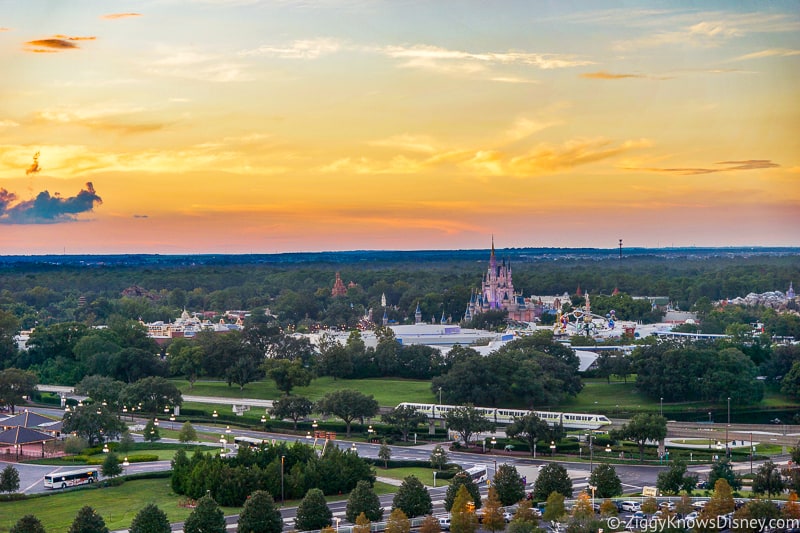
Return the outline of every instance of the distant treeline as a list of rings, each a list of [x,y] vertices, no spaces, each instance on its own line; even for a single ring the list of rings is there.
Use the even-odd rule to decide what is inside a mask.
[[[265,262],[274,256],[84,256],[80,265],[75,256],[52,257],[53,262],[8,262],[0,268],[0,309],[14,315],[22,329],[71,320],[91,325],[105,324],[113,316],[151,321],[173,321],[184,309],[198,311],[250,310],[267,307],[285,324],[353,325],[371,308],[376,322],[382,319],[381,295],[386,295],[388,320],[398,323],[411,322],[418,302],[426,322],[443,315],[454,322],[460,322],[470,297],[488,268],[488,250],[436,252],[332,252],[327,254],[279,254],[283,257],[297,255],[297,262]],[[716,300],[775,290],[786,291],[791,281],[800,281],[800,251],[712,249],[706,252],[651,250],[634,256],[625,248],[621,261],[609,250],[566,250],[498,250],[498,258],[512,263],[515,289],[525,295],[574,295],[578,288],[593,295],[610,295],[615,289],[630,296],[665,296],[678,308],[688,310],[700,299]],[[337,270],[346,284],[355,283],[344,298],[332,298],[330,292]],[[620,319],[652,321],[652,317],[619,315]],[[135,288],[131,296],[123,296],[124,289]],[[308,255],[315,260],[299,260]]]

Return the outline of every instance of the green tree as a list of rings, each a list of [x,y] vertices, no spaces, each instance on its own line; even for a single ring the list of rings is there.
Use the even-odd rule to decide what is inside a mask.
[[[278,419],[284,419],[288,418],[292,420],[296,431],[299,419],[306,417],[312,412],[313,404],[308,398],[297,396],[285,396],[274,401],[273,406],[270,410],[270,415]]]
[[[732,490],[738,490],[742,487],[741,479],[742,478],[735,473],[729,460],[725,458],[721,458],[720,460],[714,462],[711,467],[708,477],[709,482],[713,487],[719,479],[724,479]]]
[[[515,419],[506,429],[506,433],[508,437],[523,440],[528,443],[531,455],[533,455],[537,442],[549,436],[551,432],[549,425],[538,417],[533,411],[531,413]]]
[[[408,441],[408,436],[410,432],[415,430],[418,426],[426,421],[426,416],[418,411],[415,407],[408,405],[394,407],[391,412],[382,415],[382,421],[394,427],[402,436],[403,441]]]
[[[165,408],[182,405],[182,397],[180,392],[174,384],[162,377],[158,376],[152,376],[143,378],[126,386],[123,393],[123,397],[126,405],[140,405],[140,410],[146,413],[150,413],[156,415],[163,412]]]
[[[122,404],[120,402],[120,395],[125,385],[124,383],[107,376],[101,375],[90,375],[83,378],[79,383],[75,385],[75,393],[89,396],[93,401],[99,404],[103,402],[113,410],[119,410]]]
[[[469,446],[469,442],[470,438],[473,434],[492,429],[493,425],[485,416],[483,412],[470,405],[454,407],[444,415],[445,420],[448,428],[458,433],[462,438],[466,446]]]
[[[478,526],[478,522],[474,510],[470,505],[473,501],[473,497],[465,485],[461,485],[458,489],[450,509],[451,518],[450,531],[454,533],[475,533]]]
[[[442,446],[437,444],[432,451],[430,458],[431,467],[437,469],[441,471],[445,466],[447,464],[448,458],[447,452],[445,450]]]
[[[226,527],[224,515],[217,503],[209,494],[199,499],[195,508],[187,518],[184,524],[184,533],[226,533]]]
[[[113,478],[122,474],[123,470],[119,458],[116,453],[110,451],[105,457],[101,466],[101,471],[102,475],[109,478]]]
[[[17,521],[15,525],[10,528],[9,533],[46,533],[45,529],[37,517],[33,515],[25,515]]]
[[[268,359],[262,364],[267,376],[275,382],[278,389],[284,392],[286,396],[290,396],[292,388],[307,386],[311,383],[312,376],[311,372],[303,366],[302,360],[276,359]]]
[[[431,497],[426,487],[420,481],[417,477],[412,475],[405,478],[394,496],[391,510],[400,509],[410,518],[431,514],[433,509]]]
[[[385,532],[388,533],[409,533],[410,531],[411,524],[409,519],[401,508],[396,508],[392,510],[387,521]]]
[[[392,452],[385,439],[382,442],[382,443],[378,452],[378,457],[384,461],[384,467],[388,469],[388,462],[391,458]]]
[[[107,528],[103,519],[91,506],[83,506],[78,512],[69,530],[69,533],[109,533],[109,529]]]
[[[675,495],[679,494],[682,490],[689,494],[691,494],[697,483],[699,477],[695,474],[687,474],[687,464],[680,460],[674,460],[666,471],[659,472],[656,483],[657,488],[663,493]]]
[[[644,462],[644,449],[647,441],[660,441],[666,437],[667,429],[667,422],[665,418],[661,416],[647,413],[641,413],[633,416],[628,423],[622,426],[619,430],[612,432],[612,438],[617,439],[624,439],[633,441],[638,445],[640,454],[640,460]]]
[[[135,442],[129,430],[127,428],[123,430],[118,444],[116,450],[124,454],[131,450],[134,443]]]
[[[15,408],[20,402],[24,401],[24,397],[29,396],[33,393],[38,380],[35,373],[13,367],[0,371],[0,405],[7,405],[11,410],[13,415],[15,412]]]
[[[362,480],[357,483],[355,488],[351,493],[348,499],[346,507],[346,517],[349,522],[354,523],[356,518],[363,513],[368,520],[372,522],[376,522],[381,520],[383,516],[383,510],[380,501],[371,484],[367,480]]]
[[[64,417],[63,428],[63,433],[74,433],[86,439],[91,446],[106,439],[113,440],[117,438],[127,426],[118,416],[107,407],[92,405],[74,406]]]
[[[179,338],[171,344],[167,351],[167,360],[171,376],[183,376],[189,383],[191,390],[202,370],[203,355],[203,347],[196,345],[192,345],[183,342],[178,343]]]
[[[467,492],[471,495],[475,509],[479,509],[482,504],[479,486],[466,472],[462,471],[455,475],[447,489],[444,500],[444,507],[446,511],[451,511],[458,493],[462,486],[466,487]]]
[[[565,497],[562,493],[554,491],[547,495],[545,509],[542,518],[549,522],[558,522],[566,515],[566,511],[564,503]]]
[[[178,440],[183,443],[194,442],[198,440],[196,431],[192,424],[188,420],[183,423],[180,431],[178,436]]]
[[[555,463],[549,463],[541,469],[535,482],[533,492],[533,498],[538,501],[546,500],[552,493],[556,492],[560,494],[564,497],[572,497],[572,481],[569,477],[565,468],[559,464]]]
[[[350,438],[351,432],[351,425],[352,421],[358,418],[366,418],[374,416],[378,411],[378,404],[372,395],[367,396],[360,392],[350,389],[343,389],[328,393],[317,403],[317,409],[322,413],[326,415],[333,415],[343,420],[346,425],[346,436]]]
[[[332,522],[332,513],[326,502],[323,492],[320,489],[312,488],[307,493],[297,508],[295,522],[295,527],[300,531],[318,530],[330,525]]]
[[[501,507],[502,503],[497,494],[496,485],[489,487],[486,499],[482,508],[482,528],[493,532],[501,530],[505,528],[505,521]]]
[[[496,492],[498,498],[503,506],[509,506],[517,503],[525,497],[524,484],[522,478],[514,465],[504,463],[498,467],[493,480],[492,487]]]
[[[767,461],[758,468],[752,483],[752,492],[756,495],[760,495],[766,493],[770,500],[773,494],[778,494],[784,490],[785,484],[781,474],[777,466],[771,461]]]
[[[276,506],[272,496],[268,492],[261,490],[257,490],[250,495],[246,501],[238,519],[237,533],[280,533],[283,528],[283,523],[280,512]]]
[[[247,384],[261,379],[263,375],[263,368],[261,365],[262,357],[251,349],[243,349],[226,370],[226,378],[229,385],[234,384],[239,385],[241,392]]]
[[[170,523],[165,512],[160,509],[153,503],[149,503],[138,512],[134,518],[128,533],[170,533],[171,529]]]
[[[622,494],[622,486],[621,481],[617,474],[614,466],[608,463],[602,463],[594,468],[589,477],[589,485],[596,487],[595,496],[599,498],[611,498]]]
[[[143,439],[147,442],[155,442],[161,439],[158,425],[156,425],[154,420],[148,420],[143,430]]]
[[[5,492],[10,493],[15,492],[19,489],[20,483],[20,476],[18,471],[12,464],[7,464],[4,469],[0,473],[0,492]]]

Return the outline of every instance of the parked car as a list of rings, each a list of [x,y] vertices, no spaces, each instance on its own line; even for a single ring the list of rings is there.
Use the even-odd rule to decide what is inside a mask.
[[[641,510],[641,505],[639,502],[631,501],[623,501],[620,506],[621,510],[627,512],[635,512]]]
[[[665,501],[660,503],[660,507],[662,510],[669,511],[674,511],[676,507],[675,503],[670,501]]]
[[[699,513],[695,511],[691,513],[687,514],[684,518],[686,526],[692,527],[694,523],[697,519],[699,515]]]
[[[439,520],[439,525],[441,530],[445,531],[449,531],[450,529],[451,520],[450,516],[445,516],[447,517],[439,517],[438,522]]]
[[[514,515],[513,513],[509,511],[505,511],[503,514],[503,517],[506,523],[508,523],[513,519]]]

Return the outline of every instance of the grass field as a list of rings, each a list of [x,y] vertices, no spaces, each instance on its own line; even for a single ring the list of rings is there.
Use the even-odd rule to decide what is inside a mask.
[[[417,401],[427,403],[436,402],[429,381],[393,379],[335,380],[330,377],[322,377],[313,380],[309,387],[299,387],[292,390],[293,394],[303,396],[316,401],[327,393],[342,389],[353,389],[368,395],[373,395],[381,406],[393,406],[404,401]],[[241,391],[237,385],[230,387],[224,382],[196,382],[193,388],[189,389],[188,381],[174,381],[184,395],[219,396],[233,398],[277,399],[283,395],[272,381],[263,381],[249,384]]]
[[[170,523],[184,521],[192,510],[179,504],[186,498],[175,494],[170,489],[169,479],[150,479],[144,480],[128,481],[119,486],[111,487],[70,490],[22,501],[0,503],[0,533],[6,533],[22,517],[28,514],[33,514],[41,521],[46,531],[55,532],[63,532],[68,530],[80,508],[88,504],[101,516],[110,530],[127,529],[138,511],[148,504],[153,503],[166,513]],[[379,482],[374,487],[377,494],[386,494],[396,492],[397,486]],[[222,507],[223,512],[227,515],[238,514],[242,508]],[[329,502],[347,499],[347,495],[334,495],[326,498]],[[290,507],[298,505],[300,501],[288,501],[284,504]]]
[[[402,480],[411,475],[416,476],[424,485],[431,486],[433,485],[433,470],[429,468],[415,467],[406,467],[385,469],[379,466],[375,468],[377,477],[383,477]],[[439,486],[448,485],[451,480],[445,480],[437,479],[436,484]]]
[[[715,421],[726,408],[726,402],[663,402],[648,397],[636,390],[634,375],[627,382],[592,378],[584,379],[584,389],[574,398],[568,398],[557,406],[540,406],[545,410],[585,412],[598,412],[613,417],[625,418],[640,412],[662,412],[668,418],[686,419],[686,413],[695,413],[696,421],[704,421],[711,410]],[[437,400],[430,388],[430,381],[391,379],[338,380],[328,377],[314,379],[309,387],[295,388],[292,393],[317,400],[329,392],[346,388],[357,390],[368,395],[373,395],[381,406],[393,406],[405,401],[435,404]],[[237,398],[277,399],[282,395],[271,380],[248,384],[242,391],[238,386],[229,387],[225,382],[197,382],[190,391],[187,381],[176,382],[183,394]],[[732,406],[733,419],[740,411],[743,419],[754,410],[796,410],[800,403],[790,399],[776,391],[768,389],[762,402],[753,406]],[[230,405],[203,404],[187,402],[186,407],[207,411],[230,412]],[[240,418],[243,423],[256,423],[263,413],[262,409],[253,409]]]

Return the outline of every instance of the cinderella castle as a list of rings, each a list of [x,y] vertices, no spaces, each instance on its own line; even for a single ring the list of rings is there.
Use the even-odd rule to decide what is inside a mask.
[[[503,260],[499,265],[495,252],[493,238],[488,268],[483,278],[480,292],[473,292],[465,313],[464,320],[469,321],[479,314],[491,310],[503,310],[508,312],[508,319],[523,322],[533,322],[536,314],[534,305],[520,294],[515,293],[512,278],[512,271],[510,261]]]

